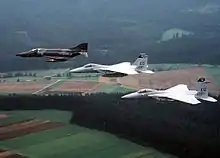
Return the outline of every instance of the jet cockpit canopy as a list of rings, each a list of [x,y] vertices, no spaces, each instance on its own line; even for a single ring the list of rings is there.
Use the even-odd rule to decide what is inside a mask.
[[[96,66],[96,64],[90,63],[88,64],[87,64],[83,67],[86,68],[91,68],[95,66]]]

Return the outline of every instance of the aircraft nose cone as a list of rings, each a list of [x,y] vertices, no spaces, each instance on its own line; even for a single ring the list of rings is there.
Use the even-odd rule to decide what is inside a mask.
[[[16,56],[24,57],[26,54],[26,52],[21,52],[23,53],[17,53]]]
[[[68,72],[73,73],[77,72],[77,70],[75,69],[73,69]]]
[[[16,56],[21,56],[21,53],[17,53],[19,54],[16,54]]]
[[[135,93],[128,94],[121,97],[122,99],[126,99],[139,98],[141,96],[139,94],[135,92]]]
[[[75,69],[70,70],[70,73],[76,73],[81,71],[83,69],[79,68],[75,68]]]

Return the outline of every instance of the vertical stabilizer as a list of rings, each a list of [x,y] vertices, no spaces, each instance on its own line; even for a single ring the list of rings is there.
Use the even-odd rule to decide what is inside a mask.
[[[74,51],[84,52],[88,52],[88,43],[82,43],[80,44],[79,44],[76,46],[69,48],[70,49]]]
[[[80,54],[86,56],[84,57],[88,57],[88,43],[80,43],[82,44],[78,44],[78,45],[68,49],[70,49],[70,50],[80,53]]]
[[[137,65],[135,66],[139,65],[139,64],[143,59],[146,55],[145,53],[140,53],[140,54],[133,64],[131,65]]]
[[[139,61],[137,63],[136,71],[146,71],[148,68],[148,55],[144,54],[142,54],[138,57],[140,57]]]
[[[199,78],[197,82],[197,91],[198,91],[196,95],[195,96],[196,98],[211,102],[217,102],[217,100],[215,98],[208,96],[208,92],[209,93],[207,84],[211,82],[209,81],[208,81],[204,78]]]
[[[196,95],[196,96],[202,98],[200,97],[204,98],[208,97],[208,90],[207,83],[211,83],[208,81],[203,77],[202,77],[198,79],[197,82],[197,91],[198,91]]]

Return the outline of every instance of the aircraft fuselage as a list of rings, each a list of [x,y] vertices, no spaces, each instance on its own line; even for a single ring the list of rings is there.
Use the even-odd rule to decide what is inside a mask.
[[[80,43],[82,44],[78,44],[78,45],[71,48],[64,49],[58,48],[46,49],[48,48],[38,48],[32,49],[28,51],[16,54],[16,56],[25,57],[44,57],[44,56],[49,58],[49,59],[45,61],[54,62],[65,61],[69,59],[79,55],[83,55],[87,57],[88,57],[88,43]]]
[[[28,51],[29,52],[24,52],[16,54],[16,56],[25,57],[41,57],[45,56],[52,57],[74,57],[78,55],[80,55],[80,53],[73,50],[67,49],[41,49],[37,48],[39,49]]]

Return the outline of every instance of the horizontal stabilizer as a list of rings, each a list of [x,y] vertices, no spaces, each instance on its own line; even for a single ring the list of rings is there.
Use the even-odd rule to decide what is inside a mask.
[[[201,97],[197,98],[200,99],[211,102],[217,102],[217,100],[215,98],[211,97],[207,96],[209,97]]]
[[[88,57],[88,52],[80,52],[80,54],[86,56],[84,57]]]

